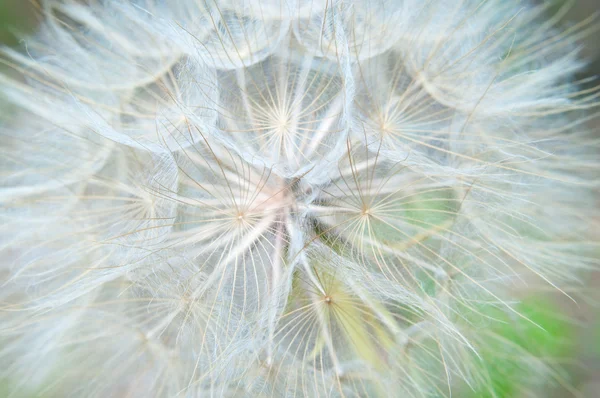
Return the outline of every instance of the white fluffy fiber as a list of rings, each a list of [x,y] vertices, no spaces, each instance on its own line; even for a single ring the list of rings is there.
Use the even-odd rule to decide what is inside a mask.
[[[0,378],[10,380],[12,397],[32,391],[46,397],[357,396],[448,397],[460,379],[473,387],[487,381],[478,363],[480,335],[490,321],[479,310],[490,305],[519,318],[510,292],[517,286],[547,286],[574,298],[581,275],[597,266],[598,140],[587,124],[597,118],[598,88],[582,89],[575,76],[584,66],[577,42],[594,27],[590,22],[564,27],[547,7],[516,0],[309,0],[44,0],[38,9],[44,19],[38,33],[22,40],[20,49],[2,48],[0,61],[8,72],[0,76],[1,98],[13,109],[0,126]]]

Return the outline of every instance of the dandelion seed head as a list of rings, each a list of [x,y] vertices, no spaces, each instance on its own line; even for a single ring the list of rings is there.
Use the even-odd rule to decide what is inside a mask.
[[[584,67],[578,42],[595,28],[592,18],[567,28],[548,6],[516,1],[313,0],[186,0],[171,2],[155,0],[43,0],[37,9],[42,20],[38,33],[23,38],[20,49],[0,47],[0,62],[10,73],[0,73],[0,96],[17,111],[0,126],[0,364],[0,378],[14,380],[13,395],[31,391],[47,396],[408,396],[456,396],[462,383],[479,392],[490,388],[482,351],[508,348],[493,331],[490,313],[503,313],[517,325],[536,323],[519,311],[514,290],[526,286],[556,291],[578,301],[582,278],[597,267],[597,230],[598,142],[590,125],[598,120],[598,87],[574,78]],[[519,364],[540,379],[551,380],[560,359],[519,351]]]

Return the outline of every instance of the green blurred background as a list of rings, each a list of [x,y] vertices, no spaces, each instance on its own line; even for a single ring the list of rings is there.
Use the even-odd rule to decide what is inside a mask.
[[[488,315],[507,322],[492,326],[494,332],[510,342],[510,350],[504,344],[502,350],[495,349],[494,342],[490,341],[489,352],[480,352],[490,376],[490,389],[473,391],[468,388],[457,388],[459,398],[497,397],[501,398],[542,397],[558,398],[565,397],[576,397],[595,398],[600,397],[600,305],[600,271],[587,278],[586,285],[582,287],[575,303],[558,293],[534,294],[525,290],[517,293],[523,298],[518,310],[542,327],[545,331],[528,323],[505,319],[506,315],[492,313]],[[19,44],[19,37],[34,32],[39,21],[37,7],[38,0],[0,0],[0,43],[15,46]],[[554,374],[546,380],[536,380],[536,373],[529,372],[526,365],[519,361],[522,352],[530,352],[542,357],[560,358],[564,371]],[[586,40],[584,54],[590,61],[590,66],[581,78],[600,75],[600,33],[593,33]],[[596,12],[600,12],[600,0],[575,0],[563,23],[568,24],[583,20]],[[0,398],[6,396],[10,380],[0,381]],[[1,116],[8,113],[0,97]],[[597,117],[594,122],[600,139],[600,121]],[[559,8],[565,1],[550,0]]]

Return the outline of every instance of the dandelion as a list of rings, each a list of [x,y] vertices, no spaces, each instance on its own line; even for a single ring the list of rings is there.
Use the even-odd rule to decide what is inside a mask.
[[[0,379],[8,380],[11,395],[74,396],[373,396],[448,397],[469,389],[494,394],[485,354],[515,349],[489,327],[506,319],[544,329],[519,309],[515,288],[553,289],[577,301],[582,278],[599,264],[595,214],[598,189],[598,144],[588,123],[597,119],[599,89],[575,77],[584,67],[578,41],[596,28],[591,19],[566,28],[560,23],[565,7],[552,16],[547,6],[515,1],[358,1],[138,0],[106,1],[44,0],[36,8],[43,21],[37,34],[22,39],[20,48],[1,48],[1,96],[15,111],[1,123],[0,248]],[[557,360],[524,350],[514,359],[537,379],[564,383]]]

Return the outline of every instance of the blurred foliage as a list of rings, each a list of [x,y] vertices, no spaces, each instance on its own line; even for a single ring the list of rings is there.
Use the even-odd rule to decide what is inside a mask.
[[[549,299],[533,296],[519,303],[515,309],[524,317],[515,317],[508,313],[495,308],[489,309],[485,315],[498,320],[491,325],[484,341],[484,349],[479,353],[482,358],[482,365],[489,376],[490,385],[484,390],[473,391],[471,398],[516,397],[523,390],[540,387],[541,378],[556,382],[563,383],[562,377],[550,368],[542,369],[531,358],[544,358],[550,362],[560,363],[561,359],[571,357],[576,348],[575,328],[556,307],[556,303]],[[548,395],[538,390],[539,396]]]
[[[17,46],[23,37],[34,32],[39,22],[39,18],[36,11],[37,0],[0,0],[0,45]],[[13,110],[0,96],[0,121],[11,115]],[[0,63],[0,73],[15,73],[3,64]]]
[[[34,31],[38,23],[35,11],[35,2],[28,0],[0,0],[0,43],[13,46],[18,44],[20,37]]]
[[[38,0],[0,0],[0,46],[8,46],[15,47],[19,45],[22,39],[35,32],[38,25],[41,21],[40,13],[36,11],[39,6]],[[4,66],[0,64],[1,72],[8,72]]]

